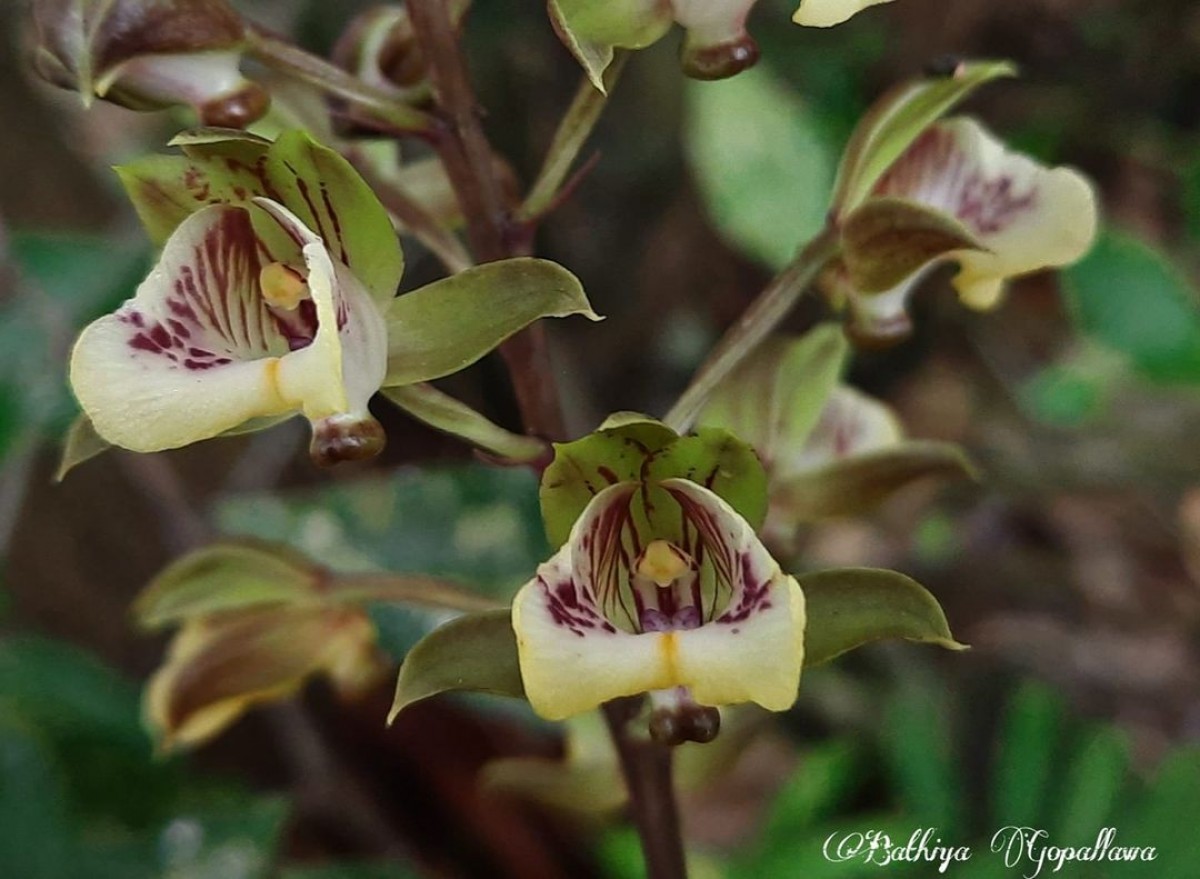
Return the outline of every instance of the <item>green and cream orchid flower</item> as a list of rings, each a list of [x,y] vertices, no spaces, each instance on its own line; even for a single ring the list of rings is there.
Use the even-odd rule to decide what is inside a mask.
[[[280,203],[257,198],[246,206],[212,205],[192,214],[172,233],[155,268],[127,304],[89,325],[76,343],[71,360],[71,384],[98,434],[110,443],[142,453],[175,448],[231,431],[254,421],[301,413],[312,422],[314,459],[324,463],[367,457],[382,448],[383,431],[367,410],[368,401],[382,383],[387,369],[386,300],[377,303],[344,263],[332,256],[326,242]]]
[[[781,571],[745,519],[715,493],[683,478],[660,482],[661,498],[672,508],[657,510],[658,517],[676,522],[674,529],[659,529],[637,522],[644,497],[639,482],[619,482],[597,493],[576,523],[566,544],[542,566],[514,600],[513,617],[526,696],[537,713],[554,721],[579,714],[617,697],[650,692],[656,706],[670,712],[682,705],[715,706],[752,701],[776,712],[790,707],[796,699],[804,653],[804,597],[795,579]]]
[[[1035,271],[1066,266],[1080,259],[1091,248],[1098,227],[1098,212],[1093,187],[1083,175],[1070,168],[1050,168],[1008,148],[977,122],[968,118],[954,118],[934,123],[921,132],[875,183],[864,201],[851,207],[843,204],[845,264],[830,275],[832,289],[850,305],[852,331],[865,338],[884,340],[906,336],[911,329],[906,304],[924,276],[936,266],[950,260],[960,267],[953,283],[964,305],[982,311],[997,306],[1009,279]],[[871,264],[881,244],[893,251],[908,248],[913,257],[898,276]],[[933,242],[927,253],[920,249]]]

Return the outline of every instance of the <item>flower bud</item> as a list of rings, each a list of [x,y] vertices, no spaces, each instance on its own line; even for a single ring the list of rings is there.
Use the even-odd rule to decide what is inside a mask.
[[[330,417],[314,424],[309,456],[316,465],[326,467],[339,463],[369,459],[381,453],[386,441],[386,435],[381,425],[372,416],[359,417],[346,415]]]
[[[87,105],[95,96],[134,110],[154,110],[181,104],[193,107],[205,125],[241,128],[264,115],[270,101],[265,89],[242,76],[239,67],[246,29],[240,16],[223,0],[34,0],[33,11],[36,36],[33,64],[38,73],[56,86],[79,91]]]
[[[373,6],[356,16],[334,46],[332,58],[336,64],[371,85],[385,89],[405,89],[421,85],[427,77],[428,64],[419,45],[406,6],[395,4]],[[455,27],[459,25],[469,6],[469,0],[454,0],[450,4],[450,14]]]

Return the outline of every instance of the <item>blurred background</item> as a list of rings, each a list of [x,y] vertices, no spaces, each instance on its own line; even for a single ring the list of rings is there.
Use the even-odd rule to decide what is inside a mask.
[[[633,58],[592,142],[601,159],[573,198],[544,225],[537,251],[576,272],[606,322],[560,321],[549,329],[577,433],[619,408],[662,413],[708,348],[821,219],[841,144],[872,97],[942,53],[1015,59],[1023,77],[988,86],[968,107],[1010,142],[1044,160],[1083,168],[1102,192],[1107,227],[1090,257],[1061,275],[1022,279],[999,312],[978,316],[961,309],[940,273],[914,301],[916,336],[896,348],[857,356],[851,380],[896,407],[912,436],[961,442],[984,472],[981,483],[914,486],[868,518],[824,523],[806,533],[796,566],[891,566],[921,580],[942,602],[966,655],[903,644],[869,649],[806,675],[798,705],[782,718],[735,711],[718,743],[680,756],[686,832],[697,876],[876,876],[876,865],[827,863],[820,846],[832,831],[880,829],[903,841],[917,828],[980,853],[949,876],[1015,876],[983,855],[993,831],[1010,823],[1045,828],[1059,845],[1088,845],[1110,825],[1124,844],[1160,846],[1157,862],[1066,867],[1061,876],[1182,877],[1200,874],[1200,446],[1200,7],[1188,0],[897,0],[827,32],[790,26],[788,2],[761,0],[749,24],[764,58],[753,72],[721,84],[690,82],[678,75],[678,33]],[[384,729],[392,683],[348,706],[317,682],[292,703],[254,711],[215,742],[188,756],[157,757],[139,719],[139,685],[161,660],[165,641],[135,631],[129,601],[171,559],[220,532],[288,541],[339,570],[435,571],[507,597],[545,554],[532,475],[478,465],[463,447],[387,410],[388,452],[370,466],[318,473],[308,464],[302,423],[150,457],[108,452],[53,484],[60,441],[76,411],[63,378],[70,342],[81,326],[129,296],[154,257],[109,166],[158,150],[189,119],[80,104],[26,73],[22,2],[0,3],[0,397],[0,876],[14,879],[520,877],[638,877],[637,841],[621,817],[614,763],[594,722],[559,729],[498,698],[442,698],[418,706]],[[528,183],[580,76],[534,0],[476,0],[465,35],[490,137]],[[324,53],[361,2],[246,1],[240,10]],[[516,413],[501,363],[491,358],[446,386],[510,426]],[[391,608],[374,609],[382,643],[397,659],[435,620]],[[438,277],[438,262],[407,242],[406,289]],[[821,314],[813,296],[788,322],[799,331]],[[892,876],[936,876],[934,865],[884,867]]]

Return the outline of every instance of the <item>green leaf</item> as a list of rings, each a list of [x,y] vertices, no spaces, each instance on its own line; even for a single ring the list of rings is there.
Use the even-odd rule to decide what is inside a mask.
[[[1100,727],[1088,733],[1082,742],[1072,748],[1062,790],[1056,798],[1056,827],[1050,830],[1052,837],[1063,845],[1083,845],[1093,843],[1097,829],[1110,826],[1110,817],[1120,802],[1126,785],[1130,758],[1128,739],[1122,731],[1114,727]]]
[[[723,428],[753,446],[765,462],[774,461],[791,449],[801,447],[818,422],[825,404],[836,386],[846,364],[849,347],[840,324],[824,323],[800,337],[775,337],[764,342],[750,358],[717,387],[697,419],[699,424]]]
[[[835,157],[830,145],[825,142],[810,107],[761,65],[717,83],[689,81],[686,87],[685,147],[695,178],[713,221],[723,236],[750,256],[774,268],[781,268],[791,260],[799,244],[815,235],[825,223],[826,207],[823,197],[832,185]]]
[[[58,879],[71,875],[78,864],[62,778],[50,752],[31,731],[22,728],[6,718],[0,725],[0,875],[23,879]]]
[[[483,264],[398,297],[392,304],[387,315],[389,331],[389,369],[384,385],[406,385],[442,377],[471,365],[514,334],[540,318],[582,315],[593,321],[602,319],[592,311],[579,280],[563,267],[546,260],[519,258]]]
[[[764,832],[766,841],[785,839],[820,820],[831,817],[840,808],[846,808],[849,798],[863,781],[865,768],[863,756],[849,740],[836,740],[821,745],[803,754],[797,769],[775,797]]]
[[[542,516],[551,546],[558,547],[565,543],[575,522],[593,497],[605,488],[618,482],[639,481],[649,457],[678,439],[677,434],[659,422],[639,416],[621,413],[595,432],[573,442],[554,445],[555,458],[544,472],[540,492]]]
[[[309,602],[318,602],[319,566],[286,546],[255,541],[216,544],[190,553],[175,561],[157,576],[135,601],[133,611],[140,625],[150,629],[162,628],[191,618],[267,604]]]
[[[909,814],[910,826],[937,828],[938,835],[953,840],[965,818],[963,806],[959,767],[956,758],[950,711],[945,692],[936,688],[931,682],[922,688],[909,684],[897,690],[887,704],[883,717],[884,756],[901,802]]]
[[[841,226],[842,256],[854,288],[864,294],[884,293],[895,288],[912,277],[931,262],[954,251],[985,249],[968,229],[950,215],[901,198],[887,197],[871,199],[848,215]]]
[[[893,446],[841,459],[819,469],[781,480],[774,486],[773,497],[780,508],[801,521],[813,521],[826,518],[861,514],[873,509],[897,491],[918,480],[929,477],[977,479],[977,472],[961,448],[954,444],[930,441],[903,441]]]
[[[993,815],[999,826],[1012,825],[1042,827],[1050,792],[1050,782],[1060,761],[1060,748],[1064,718],[1061,700],[1046,687],[1030,683],[1025,685],[1010,699],[1002,726],[997,757],[994,768]],[[1084,841],[1062,840],[1062,844],[1078,844]]]
[[[443,692],[456,691],[484,692],[523,698],[524,692],[519,666],[516,639],[508,608],[462,616],[436,629],[419,642],[406,656],[401,666],[392,707],[387,721],[391,723],[402,710],[418,701]]]
[[[954,650],[966,649],[953,639],[941,607],[933,596],[913,579],[894,571],[863,568],[844,568],[805,574],[798,577],[806,602],[805,667],[815,666],[865,644],[884,639],[902,639],[933,644]]]
[[[844,215],[862,203],[886,171],[926,129],[980,86],[994,79],[1016,75],[1016,68],[1009,62],[964,62],[952,75],[927,77],[897,86],[881,97],[860,121],[843,154],[832,201],[833,210],[839,215]]]
[[[1127,806],[1114,822],[1119,834],[1116,844],[1157,847],[1158,857],[1154,862],[1142,863],[1128,872],[1136,879],[1191,875],[1200,856],[1200,838],[1195,829],[1195,815],[1200,813],[1200,747],[1189,745],[1170,752],[1161,762],[1148,789],[1140,796],[1129,800]]]
[[[727,431],[717,428],[700,428],[695,435],[682,437],[651,455],[646,465],[644,477],[647,481],[660,481],[673,478],[687,479],[711,490],[732,506],[756,531],[761,527],[767,513],[767,477],[759,458],[751,447]]]
[[[1195,289],[1162,253],[1126,235],[1110,232],[1102,236],[1088,257],[1065,271],[1065,286],[1075,321],[1081,330],[1107,346],[1128,356],[1137,370],[1150,379],[1165,383],[1200,383],[1200,300]]]
[[[73,421],[65,437],[58,467],[54,476],[55,482],[61,482],[71,470],[111,448],[111,444],[97,434],[91,421],[86,415],[81,413]]]
[[[510,463],[529,463],[543,458],[549,454],[549,445],[535,437],[515,434],[500,427],[469,406],[425,383],[382,388],[382,395],[421,422],[465,441],[498,458]]]

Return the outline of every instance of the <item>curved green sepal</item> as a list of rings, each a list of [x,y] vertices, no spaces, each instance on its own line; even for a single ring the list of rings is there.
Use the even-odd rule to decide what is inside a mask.
[[[727,502],[757,531],[761,528],[767,512],[767,476],[758,456],[750,446],[729,432],[718,428],[699,428],[695,435],[680,438],[652,456],[646,467],[646,479],[656,482],[672,478],[683,478],[708,488]]]
[[[842,257],[854,288],[863,294],[881,293],[894,289],[934,260],[954,251],[986,249],[967,228],[950,215],[901,198],[887,197],[871,199],[850,214],[841,226]]]
[[[978,472],[963,450],[955,444],[931,441],[904,441],[893,446],[848,457],[818,469],[783,480],[776,487],[776,503],[781,515],[798,523],[842,516],[858,515],[872,510],[895,492],[915,481],[929,477],[978,479]]]
[[[245,540],[215,544],[193,552],[175,561],[151,581],[134,602],[132,610],[140,626],[149,629],[157,629],[197,617],[261,605],[316,601],[321,569],[305,556],[283,545]]]
[[[60,482],[77,466],[95,457],[111,448],[111,444],[102,438],[95,430],[90,419],[84,414],[79,414],[68,429],[64,442],[59,464],[54,476],[54,482]]]
[[[151,239],[161,245],[181,222],[197,210],[214,203],[247,204],[255,197],[265,197],[283,204],[325,241],[331,252],[349,267],[378,302],[386,303],[395,296],[403,269],[403,260],[389,216],[379,200],[346,159],[300,130],[286,131],[273,142],[244,132],[219,129],[201,129],[182,133],[170,143],[183,148],[182,156],[150,156],[115,169]]]
[[[736,370],[716,388],[698,417],[698,423],[728,430],[754,447],[766,463],[772,461],[804,442],[818,423],[822,412],[845,367],[850,346],[841,325],[825,322],[799,337],[778,337],[767,340]]]
[[[608,0],[598,3],[593,0],[548,0],[548,11],[556,31],[563,42],[581,64],[595,88],[606,93],[603,75],[614,59],[614,48],[637,49],[651,45],[664,35],[674,21],[670,4],[654,0]]]
[[[549,447],[547,443],[535,437],[513,433],[500,427],[469,406],[426,383],[417,383],[409,385],[384,388],[380,391],[386,398],[418,420],[438,430],[459,438],[496,457],[510,463],[529,463],[548,457]]]
[[[835,186],[832,205],[834,216],[843,216],[863,202],[886,171],[929,126],[977,88],[993,79],[1017,75],[1016,67],[1008,61],[959,63],[950,75],[927,77],[898,85],[880,98],[860,121],[845,150]]]
[[[675,509],[657,483],[673,478],[685,479],[706,487],[724,499],[757,530],[765,518],[767,503],[767,477],[758,456],[750,446],[722,428],[701,428],[693,435],[682,437],[658,421],[636,413],[622,412],[609,416],[597,431],[579,440],[554,446],[555,458],[544,473],[540,491],[541,506],[548,537],[553,546],[560,546],[567,541],[572,527],[594,495],[617,482],[644,482],[648,487],[639,500],[639,519],[653,516],[654,509]]]
[[[593,497],[608,486],[621,482],[641,480],[648,461],[653,454],[680,439],[674,431],[657,421],[632,413],[619,413],[609,418],[597,431],[578,440],[554,445],[554,459],[544,472],[539,493],[547,535],[552,547],[558,547],[565,543],[575,522]]]
[[[442,377],[471,365],[511,336],[540,318],[582,315],[594,321],[603,319],[591,309],[581,283],[570,271],[551,261],[529,258],[519,258],[483,264],[395,298],[387,314],[389,338],[389,367],[384,386],[406,385]]]
[[[807,622],[805,634],[805,668],[818,665],[865,644],[886,639],[901,639],[933,644],[954,650],[968,649],[953,639],[943,611],[936,599],[922,586],[907,576],[890,570],[862,568],[846,568],[822,571],[797,577],[805,596]]]
[[[389,726],[401,711],[418,701],[443,692],[456,691],[484,692],[523,698],[524,691],[519,668],[516,638],[512,628],[511,613],[507,608],[466,615],[450,621],[427,635],[411,649],[401,665],[394,698],[388,717]]]

